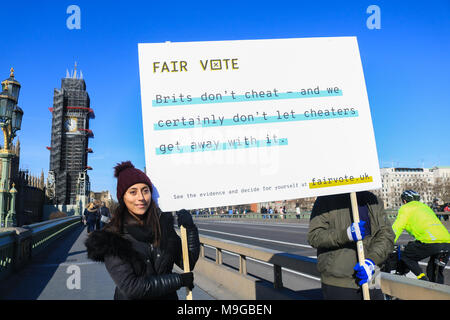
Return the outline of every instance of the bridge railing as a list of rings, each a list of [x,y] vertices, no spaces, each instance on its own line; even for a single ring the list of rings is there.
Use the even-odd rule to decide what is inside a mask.
[[[14,250],[15,250],[14,246],[16,235],[15,231],[6,231],[0,233],[0,280],[4,278],[4,275],[7,275],[11,273],[13,268],[13,263],[12,265],[14,254]]]
[[[81,216],[74,216],[70,217],[66,217],[29,225],[23,227],[31,232],[32,245],[31,243],[32,251],[31,249],[32,257],[39,253],[44,249],[56,239],[65,231],[74,227],[81,224]]]
[[[274,288],[283,288],[281,268],[286,268],[295,271],[306,273],[315,276],[320,276],[316,268],[317,259],[307,257],[255,246],[245,245],[231,241],[214,238],[215,237],[200,236],[201,249],[200,254],[201,258],[205,258],[205,247],[215,248],[215,263],[222,266],[223,260],[223,252],[230,252],[239,256],[239,273],[243,275],[247,275],[247,258],[251,258],[263,262],[271,264],[273,267],[274,282],[273,283]]]
[[[383,293],[404,300],[450,300],[450,286],[426,281],[419,280],[398,275],[382,272],[380,275],[380,282]]]
[[[311,276],[320,277],[317,267],[317,259],[240,243],[207,236],[200,236],[201,249],[200,257],[194,270],[215,281],[219,285],[236,294],[237,299],[289,299],[288,289],[284,288],[282,276],[282,269],[292,270]],[[405,300],[434,300],[441,299],[450,300],[450,286],[412,279],[406,277],[380,272],[378,277],[372,281],[382,288],[383,293]],[[248,257],[272,266],[274,280],[269,287],[261,281],[247,273],[247,261]],[[223,263],[223,253],[230,253],[238,256],[239,262],[238,267],[233,268]],[[215,260],[205,256],[205,248],[215,249]]]
[[[74,216],[72,217],[66,217],[23,226],[22,227],[4,228],[0,229],[0,280],[4,279],[12,273],[16,271],[26,264],[36,255],[61,236],[67,231],[81,224],[81,216]]]

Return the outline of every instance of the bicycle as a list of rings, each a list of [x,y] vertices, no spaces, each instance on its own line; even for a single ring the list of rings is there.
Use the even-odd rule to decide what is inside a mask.
[[[405,276],[411,271],[401,259],[401,256],[404,250],[405,245],[395,245],[392,253],[390,253],[388,257],[380,269],[382,272],[393,273],[397,275]],[[427,274],[429,281],[437,283],[437,278],[440,271],[442,272],[447,264],[449,259],[449,250],[441,250],[438,254],[433,256],[434,260],[434,268],[432,274]],[[395,300],[396,298],[385,294],[386,300]]]

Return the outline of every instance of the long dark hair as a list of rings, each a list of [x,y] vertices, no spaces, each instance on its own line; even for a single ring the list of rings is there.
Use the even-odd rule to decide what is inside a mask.
[[[161,236],[161,229],[159,219],[161,213],[161,209],[157,205],[153,199],[151,198],[150,206],[145,213],[142,222],[137,220],[136,222],[144,226],[151,228],[153,235],[153,246],[158,247],[160,246]],[[119,199],[119,204],[117,208],[113,211],[112,217],[110,222],[105,228],[106,230],[118,233],[124,233],[124,222],[126,215],[132,216],[129,212],[123,200],[124,199]]]

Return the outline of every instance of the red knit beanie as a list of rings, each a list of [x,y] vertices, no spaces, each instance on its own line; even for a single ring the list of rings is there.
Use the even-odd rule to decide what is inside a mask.
[[[135,168],[131,161],[126,161],[118,164],[114,167],[114,176],[118,179],[117,184],[117,198],[119,202],[127,190],[131,186],[138,183],[142,183],[147,184],[152,189],[152,185],[150,180],[146,174],[140,170]]]

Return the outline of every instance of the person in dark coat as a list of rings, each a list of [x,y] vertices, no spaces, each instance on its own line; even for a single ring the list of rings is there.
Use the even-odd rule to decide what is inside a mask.
[[[322,291],[325,300],[362,300],[363,296],[361,287],[365,282],[369,285],[371,300],[384,300],[383,292],[373,284],[372,280],[375,270],[381,266],[394,248],[394,241],[395,235],[383,204],[371,191],[356,192],[360,223],[352,222],[353,218],[351,201],[349,193],[321,196],[317,197],[311,213],[308,235],[308,241],[311,246],[317,249],[317,268],[321,275]],[[362,240],[365,258],[362,267],[358,261],[357,246],[357,240]]]
[[[101,202],[97,201],[94,201],[94,204],[97,210],[96,213],[96,219],[95,230],[100,230],[101,228],[101,211],[100,213],[101,206]]]
[[[103,262],[108,272],[116,285],[114,300],[159,299],[178,299],[176,291],[182,287],[193,288],[193,273],[189,272],[180,274],[171,272],[175,263],[183,270],[181,240],[174,230],[172,213],[162,212],[151,196],[152,185],[150,180],[145,173],[133,166],[131,162],[127,161],[117,165],[114,174],[117,179],[117,197],[119,204],[110,222],[101,230],[92,232],[85,241],[88,258],[94,261]],[[191,216],[186,210],[177,211],[178,225],[184,226],[187,232],[190,270],[194,268],[199,256],[200,248],[198,229],[194,224]]]
[[[98,229],[103,229],[103,228],[106,224],[110,222],[111,216],[108,206],[107,208],[104,201],[101,202],[101,207],[99,208],[100,218],[100,228]]]
[[[97,218],[97,209],[94,204],[95,203],[89,203],[88,207],[84,210],[84,218],[86,222],[87,228],[87,233],[90,234],[93,230],[94,232],[96,224]]]

